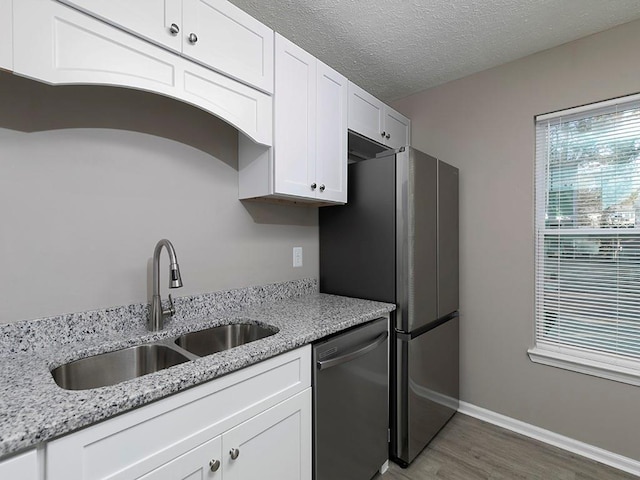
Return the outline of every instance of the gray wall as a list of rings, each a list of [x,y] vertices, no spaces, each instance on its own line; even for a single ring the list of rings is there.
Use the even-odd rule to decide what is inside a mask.
[[[534,284],[533,188],[534,176],[534,115],[640,91],[640,65],[638,54],[640,42],[640,22],[635,22],[422,92],[397,102],[394,106],[412,119],[413,145],[460,168],[461,222],[461,400],[633,458],[640,461],[640,388],[531,363],[525,353],[533,344]]]
[[[238,201],[237,131],[218,119],[195,108],[157,95],[118,88],[77,86],[51,87],[0,71],[0,323],[146,301],[148,296],[148,264],[156,242],[163,237],[170,239],[176,248],[185,286],[173,292],[176,296],[318,276],[317,209]],[[303,268],[292,268],[292,246],[304,247]],[[161,284],[165,296],[168,276],[166,257],[163,252]]]

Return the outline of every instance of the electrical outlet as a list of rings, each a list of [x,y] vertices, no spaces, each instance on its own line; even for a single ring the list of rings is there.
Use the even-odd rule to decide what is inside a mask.
[[[302,247],[293,247],[293,267],[302,267],[303,263],[303,251]]]

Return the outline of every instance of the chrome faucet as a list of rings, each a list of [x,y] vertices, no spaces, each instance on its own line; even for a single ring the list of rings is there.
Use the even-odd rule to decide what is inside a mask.
[[[177,262],[177,257],[173,246],[170,241],[166,239],[162,239],[157,244],[154,251],[153,260],[153,290],[148,327],[149,331],[158,331],[163,329],[165,316],[174,316],[175,310],[171,295],[168,295],[170,307],[167,309],[163,309],[161,300],[160,291],[159,266],[162,247],[166,248],[170,261],[170,275],[169,288],[178,288],[183,287],[179,266]]]

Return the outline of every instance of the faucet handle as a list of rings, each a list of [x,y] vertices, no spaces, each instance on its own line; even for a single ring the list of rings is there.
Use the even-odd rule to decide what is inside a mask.
[[[174,305],[171,294],[168,295],[169,304],[169,308],[162,311],[163,315],[167,315],[171,316],[175,315],[176,311]]]

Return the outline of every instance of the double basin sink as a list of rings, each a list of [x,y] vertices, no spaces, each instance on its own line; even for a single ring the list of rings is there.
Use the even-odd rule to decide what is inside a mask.
[[[208,355],[226,350],[276,334],[279,329],[255,324],[238,323],[214,327],[204,330],[188,333],[175,338],[141,345],[92,356],[70,362],[53,369],[51,373],[55,381],[61,388],[69,390],[81,390],[113,385]]]

